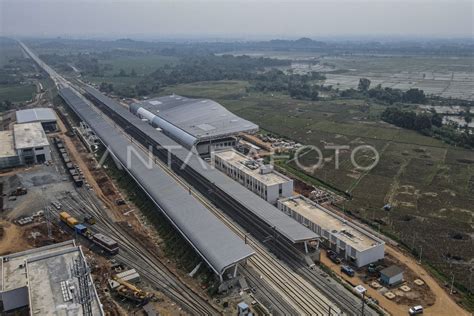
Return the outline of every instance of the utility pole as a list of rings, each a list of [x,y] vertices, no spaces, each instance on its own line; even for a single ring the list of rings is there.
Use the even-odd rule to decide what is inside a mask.
[[[450,294],[452,295],[453,293],[454,277],[454,274],[451,272],[452,277],[451,282]]]
[[[420,251],[419,260],[419,264],[421,264],[422,258],[422,253],[423,249],[421,245],[420,247]]]
[[[362,305],[361,312],[361,316],[364,316],[365,300],[365,295],[366,291],[365,290],[362,294]]]
[[[365,296],[367,291],[368,290],[361,285],[359,285],[354,288],[360,295],[361,293],[362,304],[361,311],[361,315],[364,316],[365,304]]]

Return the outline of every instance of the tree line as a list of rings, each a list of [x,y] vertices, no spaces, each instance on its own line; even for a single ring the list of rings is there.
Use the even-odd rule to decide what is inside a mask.
[[[360,78],[357,90],[355,89],[350,89],[339,92],[341,97],[350,98],[371,98],[381,102],[390,104],[391,105],[398,102],[408,103],[412,103],[421,104],[426,103],[427,99],[424,91],[416,88],[412,88],[406,91],[403,91],[399,89],[395,89],[387,87],[383,87],[379,84],[373,88],[370,88],[371,82],[368,78]]]
[[[381,120],[400,127],[415,130],[427,136],[434,137],[452,145],[459,146],[470,149],[474,148],[474,135],[470,130],[467,124],[472,120],[470,114],[464,115],[464,119],[466,123],[463,128],[453,124],[443,125],[442,118],[437,112],[425,113],[417,113],[413,111],[405,111],[397,107],[389,107],[384,110],[381,115]]]
[[[325,89],[322,85],[318,85],[313,81],[323,80],[327,79],[324,75],[317,72],[310,72],[312,73],[302,75],[289,73],[289,74],[277,69],[272,69],[266,72],[257,74],[250,80],[251,84],[250,91],[269,92],[282,92],[287,94],[296,99],[317,100],[319,95],[319,91]]]

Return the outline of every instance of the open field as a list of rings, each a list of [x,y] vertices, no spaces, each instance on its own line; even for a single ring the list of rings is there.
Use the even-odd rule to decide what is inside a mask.
[[[474,100],[474,75],[472,67],[474,58],[470,57],[409,57],[387,56],[352,56],[350,57],[324,57],[319,60],[321,64],[335,69],[339,73],[334,74],[328,73],[325,84],[334,86],[340,89],[357,88],[360,77],[366,77],[372,81],[372,86],[380,84],[384,87],[396,88],[404,90],[412,88],[423,89],[425,93],[445,97]]]
[[[115,87],[121,87],[133,85],[135,85],[142,79],[139,77],[119,77],[111,76],[101,77],[89,76],[85,76],[83,79],[92,83],[98,84],[98,85],[103,82],[106,82],[111,84]]]
[[[9,60],[13,58],[22,57],[23,57],[23,53],[19,46],[17,45],[15,41],[9,39],[1,38],[0,39],[0,67],[4,66],[4,65],[8,64]]]
[[[121,58],[116,58],[104,60],[99,60],[100,64],[104,64],[111,65],[112,69],[106,71],[105,76],[112,76],[120,71],[121,68],[128,74],[134,69],[138,76],[148,74],[154,71],[158,68],[166,65],[170,65],[172,66],[178,63],[179,59],[176,57],[169,56],[151,55],[146,56]]]
[[[472,279],[465,278],[474,259],[474,250],[472,246],[474,211],[474,157],[472,151],[453,148],[433,138],[423,136],[413,131],[397,128],[382,122],[369,119],[370,114],[379,112],[382,106],[375,104],[366,104],[364,100],[310,101],[295,100],[281,94],[248,94],[244,92],[245,82],[231,81],[232,82],[205,83],[182,85],[166,89],[163,94],[174,92],[187,96],[213,98],[237,114],[258,124],[264,129],[293,139],[307,145],[315,145],[322,150],[325,161],[323,167],[315,171],[313,176],[353,195],[352,199],[341,205],[355,216],[390,234],[417,252],[422,251],[423,260],[427,260],[432,266],[448,275],[453,271],[456,283],[472,289]],[[351,151],[359,145],[370,145],[377,149],[381,161],[369,172],[362,172],[352,165],[350,158]],[[335,168],[334,149],[324,149],[329,145],[349,145],[349,150],[341,151],[339,169]],[[367,165],[371,163],[373,154],[360,151],[355,157],[358,164]],[[313,150],[301,158],[301,163],[308,166],[317,162],[317,156]],[[383,206],[389,202],[393,207],[390,212],[384,211]],[[297,167],[292,161],[289,166]]]
[[[0,84],[0,102],[3,102],[4,100],[8,100],[12,102],[23,102],[28,101],[32,99],[36,90],[35,84],[28,83],[24,84],[16,83],[15,84],[11,83],[7,84],[5,80],[5,83]],[[20,58],[24,57],[23,52],[16,42],[10,39],[0,38],[0,68],[3,68],[5,66],[12,66],[10,61],[14,58]],[[1,69],[2,74],[3,76],[3,69]]]
[[[104,60],[99,60],[99,64],[106,69],[103,76],[99,77],[91,76],[85,76],[84,80],[97,84],[104,82],[110,83],[117,88],[136,85],[143,79],[143,77],[151,73],[161,67],[168,65],[172,66],[178,63],[179,59],[175,57],[154,55],[146,55],[146,56],[122,58],[115,58]],[[119,72],[123,69],[127,76],[118,76]],[[134,69],[136,76],[129,76]]]
[[[366,55],[336,56],[322,56],[318,53],[302,52],[270,52],[232,52],[232,54],[239,55],[246,54],[257,57],[269,57],[293,60],[292,69],[294,73],[302,73],[312,71],[325,72],[327,79],[324,84],[343,90],[351,88],[356,89],[360,78],[364,77],[370,79],[373,86],[380,84],[384,87],[396,88],[406,90],[413,88],[423,89],[425,93],[448,98],[474,100],[474,88],[473,57],[448,57],[414,56]]]
[[[36,86],[31,84],[24,85],[0,85],[0,101],[7,100],[14,102],[23,102],[28,101],[32,99],[34,95],[36,90]]]

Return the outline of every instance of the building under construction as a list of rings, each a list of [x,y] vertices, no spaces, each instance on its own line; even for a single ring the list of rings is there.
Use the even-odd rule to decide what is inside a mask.
[[[2,315],[22,315],[26,314],[33,315],[105,315],[95,288],[82,250],[72,240],[56,244],[7,255],[1,257],[1,279],[0,288]]]

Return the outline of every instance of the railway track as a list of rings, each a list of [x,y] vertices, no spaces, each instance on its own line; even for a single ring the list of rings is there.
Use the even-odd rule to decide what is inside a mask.
[[[156,271],[160,276],[159,281],[154,284],[171,298],[183,304],[183,306],[193,314],[201,314],[210,315],[215,313],[216,309],[212,307],[209,303],[202,302],[202,298],[187,288],[175,281],[174,276],[170,276],[163,272],[161,268],[167,268],[152,262],[151,266],[158,268]],[[108,226],[107,232],[113,235],[125,245],[124,249],[136,254],[136,245],[130,245],[130,241],[125,238],[110,222],[106,221],[98,208],[96,208],[94,202],[89,206],[89,211],[97,216],[105,226]],[[69,84],[63,77],[58,74],[43,62],[36,56],[22,43],[20,44],[31,58],[35,60],[37,64],[47,72],[57,85],[62,84],[66,86]],[[129,263],[134,267],[137,267],[137,263],[141,255],[141,260],[148,261],[152,261],[152,255],[145,252],[140,252],[138,257],[132,257]],[[164,286],[159,283],[163,280],[170,284],[172,286]],[[186,294],[193,299],[188,301],[186,296],[185,298],[182,293]],[[148,275],[144,274],[145,278],[153,279]],[[310,306],[304,310],[314,310]],[[137,271],[141,271],[139,266]],[[197,304],[198,301],[202,304]],[[299,293],[292,293],[297,295]]]
[[[247,236],[245,231],[230,220],[210,202],[199,193],[193,190],[189,191],[205,206],[232,230],[243,239],[246,238],[248,242],[256,252],[256,255],[248,259],[248,263],[269,282],[274,289],[277,289],[279,294],[301,315],[338,315],[342,313],[341,309],[333,304],[323,295],[304,279],[273,256],[258,242]],[[191,189],[189,185],[166,165],[158,159],[154,159],[154,163],[166,172],[180,185],[187,189]],[[117,127],[129,140],[129,136],[107,117],[103,117]],[[135,142],[135,144],[146,153],[149,153],[143,146]]]
[[[146,279],[173,301],[177,303],[187,312],[193,315],[218,315],[219,311],[215,308],[204,298],[180,282],[175,275],[170,276],[171,273],[158,256],[148,251],[142,243],[103,214],[100,202],[93,197],[87,190],[79,189],[78,192],[80,199],[72,196],[61,199],[61,202],[75,215],[81,216],[87,213],[93,215],[97,219],[97,223],[94,227],[94,229],[111,237],[120,243],[120,253],[114,257],[126,265],[136,269],[142,277]]]
[[[86,189],[82,188],[76,188],[77,197],[73,194],[67,193],[61,198],[58,199],[67,209],[72,215],[81,218],[86,214],[94,215],[99,225],[94,225],[94,231],[105,234],[120,242],[121,252],[115,257],[126,265],[134,268],[146,279],[153,285],[190,314],[203,315],[215,315],[220,314],[214,307],[192,290],[181,284],[180,280],[176,281],[176,277],[164,264],[159,257],[148,251],[144,245],[138,240],[121,227],[117,226],[111,219],[104,215],[102,205],[98,198]],[[58,171],[64,176],[68,176],[61,164]],[[51,208],[51,213],[55,214],[55,218],[59,218],[59,211]],[[94,244],[84,239],[83,242],[90,246],[94,247]],[[58,162],[59,157],[53,149],[53,155]],[[155,264],[157,260],[161,264]]]
[[[241,267],[240,271],[241,275],[245,277],[248,283],[252,287],[252,291],[255,292],[255,296],[259,296],[260,303],[264,305],[267,310],[274,316],[285,315],[297,315],[296,309],[294,309],[280,297],[266,281],[261,279],[257,272],[251,267],[245,265]]]
[[[321,297],[324,302],[324,295],[330,297],[332,301],[336,303],[343,312],[354,315],[359,314],[362,308],[362,302],[351,292],[335,281],[330,279],[323,271],[318,268],[314,271],[307,268],[305,264],[288,254],[295,251],[289,249],[291,246],[281,243],[278,245],[286,248],[288,253],[277,248],[278,255],[285,258],[285,262],[292,268],[288,270],[292,272],[298,271],[305,281],[309,282],[313,287],[317,289],[319,296],[307,291],[302,293],[311,294],[310,297]],[[197,198],[220,219],[229,219],[219,210],[206,198],[197,191],[191,191]],[[164,170],[186,189],[190,188],[189,183],[180,176],[171,170],[165,163],[158,159],[155,159],[155,164],[159,165]],[[239,227],[240,231],[233,230],[241,236],[244,231],[241,227],[237,225],[231,220],[225,223],[231,228]],[[370,315],[377,315],[377,312],[367,306],[365,310],[365,314]],[[148,150],[139,142],[133,142],[147,154]],[[130,136],[128,132],[118,128],[128,139]],[[332,307],[326,302],[328,313],[332,313]],[[114,121],[108,117],[104,118],[108,120],[117,127]],[[278,279],[274,277],[274,281],[278,284],[280,284]],[[299,312],[311,312],[303,309]],[[301,254],[296,255],[301,257]]]
[[[317,290],[315,297],[321,299],[322,302],[316,302],[317,308],[312,307],[300,301],[297,304],[297,309],[299,312],[303,311],[312,313],[313,312],[324,314],[333,314],[331,305],[324,301],[328,300],[320,294]],[[286,293],[291,296],[295,295],[298,296],[302,293],[305,298],[309,295],[311,300],[314,298],[310,296],[315,293],[305,284],[306,281],[297,277],[292,275],[291,281],[295,283],[293,287],[286,287]],[[68,82],[51,69],[35,56],[22,44],[21,44],[29,55],[42,67],[47,71],[56,83],[63,83],[67,85]],[[240,232],[240,235],[245,234],[241,228],[231,222],[210,203],[205,198],[201,196],[202,202],[211,206],[210,210],[214,212],[220,218],[224,221],[229,223],[230,227],[236,232]],[[262,270],[268,277],[272,277],[272,281],[279,282],[284,281],[288,282],[290,280],[280,279],[274,274],[278,272],[273,268],[264,267]],[[275,257],[265,257],[262,259],[249,260],[256,264],[265,264],[278,261]],[[268,255],[265,249],[258,244],[259,249],[258,253]],[[313,275],[305,277],[316,281],[322,279]],[[279,268],[284,269],[278,271],[285,273],[285,269],[292,272],[288,267],[279,266]],[[257,246],[256,241],[250,239],[250,242],[254,248]],[[297,267],[296,263],[292,263],[292,267]],[[192,192],[196,197],[199,195],[195,192]],[[166,166],[164,166],[163,170],[168,170]],[[179,177],[174,179],[182,181]],[[122,240],[122,235],[117,239]],[[177,177],[172,171],[171,174]],[[303,289],[300,286],[304,284]],[[303,290],[301,293],[297,290]],[[183,184],[188,188],[187,184]],[[298,283],[303,280],[303,283]],[[328,307],[326,311],[325,306]]]
[[[301,314],[337,314],[343,312],[356,315],[361,309],[361,303],[354,299],[348,299],[352,294],[340,285],[338,289],[333,288],[338,285],[323,277],[307,270],[305,266],[295,260],[287,260],[292,258],[286,254],[280,252],[283,257],[286,257],[286,261],[290,261],[290,268],[284,265],[277,265],[277,269],[272,261],[277,258],[265,257],[268,253],[262,246],[259,250],[261,253],[261,257],[250,258],[249,262],[254,265],[261,274],[265,276],[286,300],[294,303],[293,307]],[[209,209],[244,239],[245,231],[226,218],[218,209],[200,194],[193,191],[192,193]],[[155,163],[164,170],[180,184],[188,190],[189,184],[171,170],[164,163],[155,158]],[[107,120],[123,133],[128,140],[130,135],[118,127],[110,117],[104,116],[102,117]],[[149,153],[139,142],[133,142],[146,153]],[[324,295],[328,295],[338,306],[330,302]],[[291,275],[292,281],[282,277],[282,275]],[[295,272],[295,270],[303,271],[303,277]],[[100,112],[94,105],[95,111]],[[255,247],[253,239],[251,245]],[[313,305],[307,303],[313,301]]]

